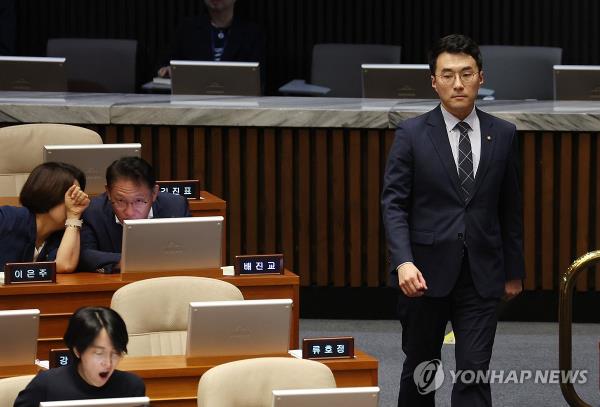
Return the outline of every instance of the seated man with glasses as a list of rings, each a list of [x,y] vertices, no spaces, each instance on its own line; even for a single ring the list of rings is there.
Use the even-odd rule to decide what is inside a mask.
[[[187,201],[184,197],[168,193],[159,192],[153,169],[145,160],[137,157],[124,157],[114,162],[106,169],[106,193],[92,199],[89,207],[84,213],[81,240],[80,271],[96,271],[104,273],[111,273],[118,269],[121,256],[122,234],[122,225],[124,220],[133,219],[165,218],[174,217],[191,217]]]

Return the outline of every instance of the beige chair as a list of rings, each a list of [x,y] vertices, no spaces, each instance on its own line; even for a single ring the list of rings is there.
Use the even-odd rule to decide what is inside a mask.
[[[22,186],[32,169],[43,162],[43,146],[53,144],[102,144],[102,138],[94,131],[81,127],[59,124],[27,124],[0,128],[0,196],[14,197],[19,195]]]
[[[203,374],[199,382],[197,399],[198,407],[272,407],[272,390],[312,388],[332,388],[336,387],[335,379],[329,367],[316,361],[283,357],[268,357],[242,360],[215,366]]]
[[[181,355],[185,353],[189,303],[196,301],[243,300],[242,292],[234,285],[214,278],[177,276],[147,279],[131,283],[117,290],[114,294],[111,301],[111,307],[120,314],[126,323],[129,335],[128,354],[134,356]]]
[[[19,376],[2,379],[0,379],[0,407],[12,407],[16,398],[21,390],[23,390],[29,383],[33,379],[34,375],[28,375],[24,376]]]

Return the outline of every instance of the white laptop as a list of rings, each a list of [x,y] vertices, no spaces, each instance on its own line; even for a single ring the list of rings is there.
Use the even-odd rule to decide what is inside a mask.
[[[596,65],[553,65],[554,79],[554,100],[567,100],[600,101],[600,66]]]
[[[67,82],[65,68],[65,58],[32,57],[0,56],[0,90],[5,91],[28,91],[51,92],[67,92]]]
[[[190,303],[190,308],[188,316],[188,323],[186,357],[194,358],[225,356],[254,355],[286,355],[289,348],[291,318],[293,304],[291,299],[272,299],[270,300],[212,301]]]
[[[39,322],[40,311],[37,309],[26,309],[22,310],[16,310],[0,311],[0,366],[21,366],[34,365],[36,357]]]
[[[97,399],[79,400],[61,401],[41,402],[39,406],[42,407],[125,407],[148,406],[150,405],[150,401],[148,397],[125,397],[123,398],[115,398]]]
[[[86,193],[94,195],[105,192],[106,178],[106,170],[108,166],[118,159],[129,156],[141,157],[141,143],[124,143],[122,144],[83,144],[61,145],[45,145],[43,148],[43,156],[44,162],[52,161],[68,163],[82,170],[86,177]]]
[[[190,61],[170,60],[172,92],[173,95],[227,95],[250,96],[260,96],[261,92],[260,73],[260,67],[258,62],[226,62],[204,61]]]
[[[429,65],[425,64],[362,64],[362,77],[363,97],[368,98],[413,99],[437,99],[438,97],[431,85],[431,75]]]
[[[353,407],[378,407],[379,387],[348,387],[346,388],[301,389],[287,390],[273,390],[273,402],[272,407],[330,407],[334,406]]]
[[[211,268],[217,268],[221,266],[222,233],[224,217],[219,216],[198,217],[124,220],[121,260],[121,273],[147,271],[162,271],[195,270]]]

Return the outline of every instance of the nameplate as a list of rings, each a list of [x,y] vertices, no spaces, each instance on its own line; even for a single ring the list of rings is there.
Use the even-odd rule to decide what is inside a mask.
[[[316,359],[339,358],[354,358],[354,337],[326,337],[324,338],[307,338],[303,339],[302,350],[302,359]]]
[[[74,363],[74,359],[75,357],[72,352],[68,349],[51,349],[49,352],[49,366],[51,369],[54,368],[71,365]]]
[[[44,283],[56,283],[56,262],[33,262],[31,263],[6,263],[4,269],[5,280],[4,285],[15,284]]]
[[[268,274],[283,274],[284,270],[283,265],[283,254],[266,254],[262,255],[239,255],[235,257],[234,267],[235,269],[235,275],[245,275]]]
[[[200,198],[200,185],[199,180],[176,180],[172,181],[156,181],[159,186],[160,192],[170,193],[183,196],[189,199],[196,199]]]

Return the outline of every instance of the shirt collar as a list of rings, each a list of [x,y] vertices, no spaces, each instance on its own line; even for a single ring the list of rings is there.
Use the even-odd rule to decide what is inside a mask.
[[[475,106],[470,113],[465,119],[461,120],[457,118],[452,114],[445,109],[443,105],[440,105],[443,117],[448,133],[454,130],[456,125],[461,121],[466,123],[472,128],[470,129],[475,129],[476,120],[477,118]]]

